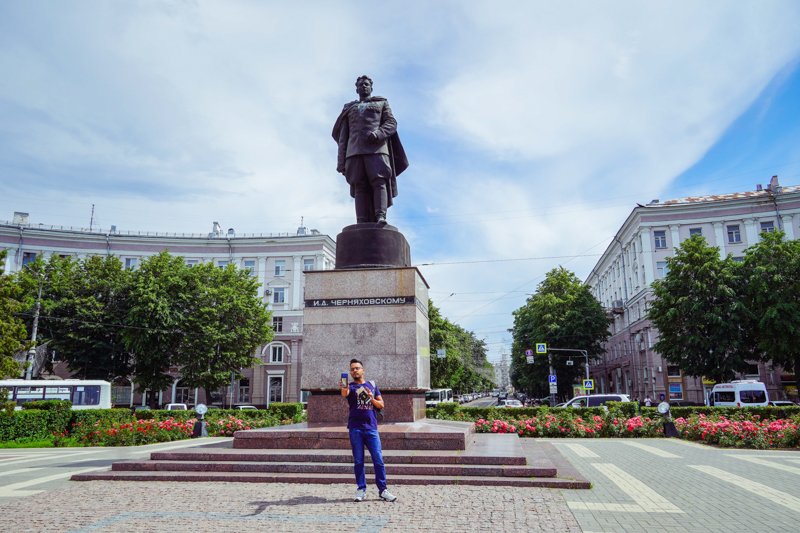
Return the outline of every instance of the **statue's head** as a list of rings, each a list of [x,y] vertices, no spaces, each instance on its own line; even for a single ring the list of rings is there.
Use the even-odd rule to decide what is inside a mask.
[[[372,90],[372,86],[373,82],[368,76],[364,75],[358,77],[355,83],[356,87],[356,91],[361,97],[370,96]]]

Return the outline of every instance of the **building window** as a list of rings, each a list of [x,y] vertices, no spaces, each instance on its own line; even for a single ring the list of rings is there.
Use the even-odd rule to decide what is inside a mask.
[[[219,268],[223,268],[227,267],[230,262],[229,260],[218,260],[216,263]]]
[[[680,368],[677,366],[673,365],[669,365],[668,367],[667,365],[667,373],[668,377],[680,377]]]
[[[256,274],[256,263],[255,259],[244,259],[243,264],[244,270],[246,270],[250,276],[255,276]]]
[[[185,259],[185,264],[190,268],[191,268],[199,264],[199,259]]]
[[[740,263],[744,261],[744,256],[733,256],[732,259],[735,262]]]
[[[284,276],[285,274],[285,260],[276,260],[275,262],[274,273],[275,276]]]
[[[669,400],[682,400],[683,398],[682,383],[669,383]]]
[[[303,262],[303,270],[306,271],[310,271],[314,270],[315,263],[315,259],[304,259]]]
[[[760,223],[761,232],[764,233],[770,233],[775,231],[774,225],[774,221],[765,221]]]
[[[283,363],[283,345],[272,345],[270,348],[270,363]]]
[[[728,243],[733,244],[742,242],[741,240],[740,225],[728,225],[727,228]]]
[[[139,259],[137,258],[125,258],[125,269],[130,270],[134,270],[138,267]]]
[[[654,232],[655,249],[664,249],[667,247],[666,236],[666,230],[658,230]]]
[[[250,384],[249,379],[244,378],[239,381],[238,400],[239,403],[250,403]]]
[[[273,288],[273,303],[277,304],[281,304],[285,303],[285,288],[281,287]]]
[[[698,227],[694,228],[690,228],[689,231],[689,235],[690,237],[696,235],[702,236],[702,228]]]
[[[29,264],[35,261],[37,254],[33,252],[23,252],[22,257],[22,265],[24,266]]]
[[[181,381],[176,385],[175,392],[175,403],[179,403],[192,404],[194,403],[192,395],[192,391],[189,386],[185,386]]]
[[[663,279],[668,273],[668,266],[666,261],[658,261],[656,263],[657,279]]]
[[[268,402],[272,403],[283,402],[283,376],[269,376],[268,383]]]
[[[272,325],[275,333],[281,333],[283,330],[283,317],[275,316],[274,315]]]

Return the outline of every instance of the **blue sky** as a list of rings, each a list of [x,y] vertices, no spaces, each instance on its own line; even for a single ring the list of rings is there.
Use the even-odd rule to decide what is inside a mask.
[[[446,315],[488,342],[492,360],[510,346],[511,315],[552,268],[562,264],[584,278],[637,201],[750,190],[776,173],[784,185],[800,184],[800,37],[800,4],[794,1],[614,2],[493,1],[311,2],[225,1],[39,2],[0,1],[0,221],[10,219],[14,211],[29,211],[33,223],[87,227],[93,203],[96,225],[127,230],[206,233],[214,220],[241,233],[293,232],[301,221],[333,237],[355,218],[347,187],[335,170],[336,147],[329,134],[341,104],[355,98],[354,79],[364,72],[374,78],[375,94],[389,97],[412,166],[399,179],[399,196],[388,217],[409,239],[413,257],[431,286],[431,297]]]

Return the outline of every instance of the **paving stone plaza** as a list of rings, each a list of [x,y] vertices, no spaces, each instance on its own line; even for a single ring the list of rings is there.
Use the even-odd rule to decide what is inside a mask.
[[[577,472],[593,484],[590,490],[505,487],[396,485],[397,503],[379,501],[375,488],[370,486],[366,502],[352,502],[352,484],[315,485],[294,483],[254,483],[66,481],[73,472],[104,468],[109,464],[102,451],[70,450],[0,450],[0,472],[5,486],[0,490],[0,510],[4,531],[177,531],[262,530],[296,532],[325,531],[527,531],[602,532],[675,531],[791,531],[800,519],[800,454],[796,451],[767,451],[718,449],[674,439],[523,439],[523,447],[535,447],[541,442],[550,443]],[[43,458],[57,455],[56,463],[19,482],[33,464],[30,454]]]

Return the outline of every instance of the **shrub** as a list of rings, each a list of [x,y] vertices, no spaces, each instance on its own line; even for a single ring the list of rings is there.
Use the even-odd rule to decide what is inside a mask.
[[[28,402],[22,405],[22,410],[39,410],[47,412],[47,430],[49,434],[62,434],[66,432],[70,421],[72,417],[71,402],[67,400],[40,400]]]
[[[636,402],[607,402],[606,406],[611,413],[614,413],[615,416],[629,418],[637,416],[639,413],[639,404]]]
[[[274,402],[269,405],[267,411],[269,414],[276,417],[281,420],[291,420],[294,422],[300,422],[303,418],[304,415],[302,403],[292,403]],[[237,411],[238,414],[248,413],[248,409],[244,411]],[[253,410],[249,410],[249,412],[258,412]]]
[[[191,436],[195,419],[180,421],[170,418],[162,421],[150,420],[132,420],[122,423],[99,420],[91,426],[87,426],[79,439],[82,444],[90,446],[123,446],[140,445],[177,440],[185,439]]]
[[[675,424],[682,438],[728,447],[765,449],[776,448],[796,447],[800,446],[800,416],[790,419],[777,419],[763,418],[757,414],[748,418],[740,415],[734,419],[723,416],[707,416],[703,413],[685,418],[676,418]]]
[[[36,410],[25,410],[21,411],[13,411],[11,415],[5,414],[0,414],[0,441],[11,441],[21,439],[49,439],[51,435],[49,429],[50,419],[48,411]]]
[[[69,427],[69,434],[82,442],[85,437],[101,428],[106,428],[126,423],[133,422],[134,418],[129,409],[121,408],[114,408],[112,409],[95,409],[77,410],[72,412],[72,420]]]

